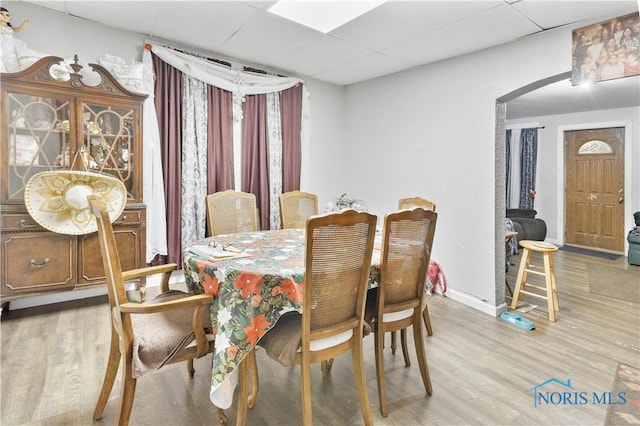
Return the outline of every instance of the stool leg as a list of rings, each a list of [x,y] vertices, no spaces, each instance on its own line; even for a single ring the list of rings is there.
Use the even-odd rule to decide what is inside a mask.
[[[524,248],[522,254],[520,265],[516,281],[516,284],[513,296],[511,305],[511,309],[516,309],[518,301],[523,298],[523,294],[521,294],[521,290],[524,290],[527,274],[526,270],[528,269],[530,260],[530,253],[531,255],[530,249]]]
[[[553,299],[556,313],[561,309],[559,307],[559,301],[557,289],[557,284],[555,270],[553,257],[553,253],[549,253],[549,260],[552,291],[553,291]]]
[[[555,322],[556,307],[556,303],[557,297],[554,290],[554,283],[552,283],[552,273],[551,264],[552,262],[550,253],[546,252],[543,255],[544,260],[545,280],[546,285],[548,306],[549,314],[549,319],[551,322]]]

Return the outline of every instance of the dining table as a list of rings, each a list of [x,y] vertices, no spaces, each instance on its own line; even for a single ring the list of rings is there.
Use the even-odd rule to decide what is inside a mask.
[[[203,239],[188,247],[183,254],[183,268],[187,288],[194,294],[208,294],[213,296],[210,312],[212,331],[215,336],[210,397],[213,404],[220,408],[229,408],[232,403],[234,390],[237,384],[238,366],[253,349],[262,336],[274,327],[280,317],[287,312],[296,311],[301,313],[303,300],[305,229],[282,229],[220,235]],[[380,257],[380,249],[374,249],[372,260],[372,281],[375,277]]]

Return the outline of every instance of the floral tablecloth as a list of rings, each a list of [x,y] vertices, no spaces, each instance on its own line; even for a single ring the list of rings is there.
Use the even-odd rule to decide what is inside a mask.
[[[196,244],[232,244],[233,248],[240,250],[249,256],[218,260],[208,259],[187,249],[184,255],[184,272],[187,285],[190,291],[196,294],[206,293],[214,296],[211,311],[211,318],[215,341],[215,352],[213,358],[212,381],[210,398],[215,405],[221,408],[227,408],[231,405],[235,383],[222,386],[230,375],[263,335],[274,326],[280,316],[285,312],[294,310],[301,311],[303,294],[304,264],[304,229],[288,229],[223,235],[206,239]]]

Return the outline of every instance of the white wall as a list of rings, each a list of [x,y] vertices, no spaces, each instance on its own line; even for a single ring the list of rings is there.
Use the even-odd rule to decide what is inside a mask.
[[[437,202],[438,220],[433,256],[443,267],[450,287],[447,295],[492,315],[498,315],[504,308],[503,262],[498,247],[503,229],[496,229],[496,215],[503,215],[496,175],[503,173],[504,146],[496,145],[495,99],[533,82],[568,71],[571,64],[571,29],[564,28],[543,33],[509,44],[417,68],[344,88],[316,81],[306,81],[311,93],[312,143],[308,190],[318,193],[321,207],[334,197],[344,192],[364,200],[371,211],[380,216],[395,209],[398,197],[420,194]],[[143,39],[142,35],[125,33],[20,3],[2,2],[11,11],[13,23],[28,18],[33,22],[19,35],[31,48],[66,57],[78,53],[82,60],[92,61],[106,53],[121,56],[128,60],[139,60]],[[634,129],[633,152],[634,174],[637,178],[639,160],[638,135]],[[545,205],[545,214],[553,214],[554,207],[541,187],[540,203]],[[631,203],[635,210],[640,210],[640,191],[635,183]]]
[[[504,158],[504,146],[496,146],[495,99],[530,83],[571,70],[571,29],[559,29],[505,45],[347,87],[347,142],[351,152],[352,164],[348,190],[367,200],[371,211],[381,214],[393,210],[399,196],[422,195],[437,202],[438,220],[433,256],[443,267],[449,283],[449,296],[491,314],[500,313],[504,308],[504,287],[500,269],[503,261],[496,256],[496,243],[502,240],[496,236],[504,230],[495,228],[495,217],[504,213],[497,211],[496,176],[502,176],[504,164],[496,164],[496,158]],[[540,213],[557,217],[555,174],[544,175],[540,203],[548,207]],[[636,211],[640,203],[638,195],[638,135],[636,129],[633,133],[633,155],[636,180],[631,195],[631,204]],[[542,162],[555,169],[557,153],[553,144],[553,150],[541,147]],[[598,112],[580,119],[602,121]],[[552,133],[553,121],[540,119]],[[560,117],[560,122],[579,119],[572,117]],[[626,112],[626,118],[635,113],[637,126],[637,110]],[[545,181],[552,176],[551,185]],[[547,195],[547,186],[552,186]]]

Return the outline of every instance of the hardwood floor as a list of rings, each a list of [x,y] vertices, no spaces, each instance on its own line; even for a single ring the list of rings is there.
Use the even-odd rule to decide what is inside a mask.
[[[365,337],[365,363],[370,402],[375,424],[386,425],[436,424],[441,425],[481,424],[492,425],[604,425],[607,406],[594,404],[550,405],[534,406],[532,388],[550,378],[567,381],[579,392],[611,392],[617,366],[620,362],[640,367],[640,304],[589,293],[586,262],[613,265],[622,268],[639,268],[627,264],[625,258],[613,261],[560,251],[555,254],[560,310],[557,322],[549,323],[543,301],[530,300],[540,308],[522,315],[536,323],[534,331],[525,331],[440,295],[427,298],[435,335],[427,338],[427,354],[434,391],[430,398],[425,395],[414,353],[411,367],[405,369],[401,352],[384,354],[390,416],[382,419],[378,406],[372,336]],[[93,422],[92,415],[104,372],[109,340],[109,316],[106,296],[96,298],[5,312],[1,324],[1,352],[0,425],[72,425],[113,424],[117,411],[119,379],[101,421]],[[196,376],[189,380],[184,364],[173,366],[139,380],[131,421],[133,425],[211,425],[217,422],[216,410],[209,401],[211,355],[195,362]],[[268,358],[263,350],[259,350],[260,392],[254,408],[248,411],[248,425],[296,425],[302,422],[299,369],[287,369]],[[313,369],[314,423],[324,425],[362,424],[349,355],[336,359],[330,376],[322,380],[319,367]],[[507,278],[514,284],[519,259],[517,255]],[[226,410],[230,424],[235,424],[235,411],[234,407]]]

